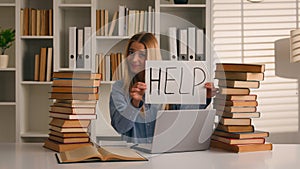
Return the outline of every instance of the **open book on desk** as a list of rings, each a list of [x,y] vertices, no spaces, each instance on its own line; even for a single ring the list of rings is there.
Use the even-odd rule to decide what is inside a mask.
[[[59,163],[66,163],[87,162],[103,162],[122,161],[148,161],[148,159],[141,155],[137,152],[127,147],[106,147],[94,146],[90,145],[92,146],[87,146],[76,149],[55,154]]]

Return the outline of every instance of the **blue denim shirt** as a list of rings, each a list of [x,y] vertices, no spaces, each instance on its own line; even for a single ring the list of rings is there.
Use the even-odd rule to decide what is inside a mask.
[[[124,91],[123,86],[123,81],[121,80],[115,82],[112,87],[112,91],[110,97],[110,108],[111,124],[118,133],[122,135],[122,139],[129,142],[138,143],[148,143],[152,142],[152,138],[154,133],[155,121],[157,112],[162,109],[162,104],[144,104],[144,112],[146,113],[141,114],[142,103],[139,108],[134,107],[131,103],[131,99],[128,93]],[[207,105],[171,105],[171,109],[205,109],[212,99],[207,99]]]

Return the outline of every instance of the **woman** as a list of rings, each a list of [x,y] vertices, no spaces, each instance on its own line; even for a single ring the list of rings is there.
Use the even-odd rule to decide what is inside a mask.
[[[156,104],[144,104],[144,93],[148,86],[144,83],[145,79],[145,64],[146,60],[161,60],[161,57],[157,41],[153,34],[143,32],[133,36],[129,41],[127,46],[125,55],[126,57],[124,72],[124,77],[122,80],[116,81],[112,87],[112,90],[110,98],[110,106],[111,124],[118,133],[122,134],[123,141],[124,140],[135,143],[144,143],[151,142],[153,137],[156,115],[157,111],[166,108],[166,105]],[[206,108],[210,101],[212,96],[214,96],[216,91],[212,83],[206,83],[205,86],[207,89],[207,105],[172,105],[171,109],[193,109]]]

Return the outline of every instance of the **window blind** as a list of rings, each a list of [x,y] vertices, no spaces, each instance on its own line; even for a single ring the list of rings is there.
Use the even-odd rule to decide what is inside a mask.
[[[261,112],[261,117],[253,120],[256,130],[263,130],[271,132],[293,132],[298,131],[299,127],[298,106],[298,80],[279,77],[275,75],[274,41],[280,39],[289,37],[291,30],[298,27],[299,19],[299,4],[298,0],[265,0],[260,3],[251,3],[245,0],[212,0],[212,13],[211,17],[212,35],[212,41],[214,53],[214,58],[216,62],[249,63],[265,64],[266,68],[264,81],[262,81],[259,89],[251,90],[251,93],[258,94],[258,111]]]

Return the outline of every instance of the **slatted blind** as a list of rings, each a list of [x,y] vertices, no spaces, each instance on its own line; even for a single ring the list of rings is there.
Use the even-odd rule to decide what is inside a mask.
[[[265,79],[259,89],[250,91],[258,95],[258,109],[261,113],[261,117],[252,121],[256,129],[273,132],[293,132],[298,131],[299,127],[298,108],[298,80],[294,79],[289,79],[275,76],[275,72],[274,41],[280,39],[289,37],[290,31],[298,27],[299,19],[298,11],[300,5],[298,0],[265,0],[260,3],[251,3],[246,0],[212,0],[212,16],[211,21],[212,25],[212,42],[214,47],[215,59],[220,62],[247,63],[266,64]]]

